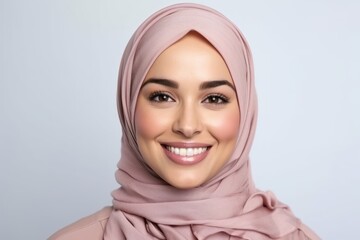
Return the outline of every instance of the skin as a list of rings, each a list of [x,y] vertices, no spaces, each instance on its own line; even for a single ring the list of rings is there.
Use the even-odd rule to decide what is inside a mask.
[[[137,101],[135,116],[136,137],[139,149],[146,163],[165,181],[176,188],[187,189],[199,186],[215,176],[229,160],[234,149],[237,135],[239,131],[240,115],[234,84],[227,67],[221,56],[207,40],[197,33],[190,33],[161,53],[150,69],[142,85]],[[185,147],[202,147],[207,150],[200,156],[205,156],[199,161],[192,162],[192,157],[188,158],[189,164],[178,163],[167,154],[166,146]]]

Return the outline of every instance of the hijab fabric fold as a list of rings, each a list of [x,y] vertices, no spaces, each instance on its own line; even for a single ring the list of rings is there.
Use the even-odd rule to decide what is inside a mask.
[[[319,238],[293,215],[288,207],[282,203],[270,192],[263,192],[256,189],[251,177],[249,153],[255,133],[257,114],[257,99],[255,90],[253,64],[250,49],[244,37],[235,25],[220,13],[210,8],[196,4],[177,4],[165,8],[153,14],[134,33],[125,50],[120,64],[118,88],[118,109],[123,131],[121,150],[121,156],[116,173],[116,180],[121,186],[112,192],[114,209],[106,226],[104,240],[137,239],[172,239],[176,240],[227,239],[246,239],[251,240],[286,239],[299,240],[310,239],[315,240]],[[136,144],[134,120],[136,102],[140,87],[145,76],[155,59],[166,49],[191,31],[195,31],[207,39],[223,58],[235,84],[241,119],[236,148],[230,160],[217,175],[201,186],[191,189],[178,189],[171,186],[157,176],[144,162]]]

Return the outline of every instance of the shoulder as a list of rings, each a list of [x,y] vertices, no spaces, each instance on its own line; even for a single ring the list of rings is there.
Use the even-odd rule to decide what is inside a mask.
[[[82,239],[93,240],[98,240],[103,239],[104,230],[109,217],[112,211],[112,207],[105,207],[99,211],[89,216],[83,218],[74,223],[67,226],[61,229],[49,237],[48,240],[78,240]]]
[[[304,237],[305,240],[320,240],[320,237],[311,229],[306,225],[302,223],[301,225],[301,229],[303,233]]]
[[[291,233],[280,239],[283,240],[320,240],[320,237],[313,231],[308,227],[305,224],[301,223],[298,230]]]

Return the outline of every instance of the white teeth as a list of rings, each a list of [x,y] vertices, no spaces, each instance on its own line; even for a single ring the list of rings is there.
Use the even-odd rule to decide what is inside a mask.
[[[197,148],[195,148],[193,154],[196,155],[200,153],[199,149]]]
[[[177,155],[179,155],[185,157],[189,157],[200,154],[206,151],[207,149],[207,147],[191,148],[179,148],[171,146],[166,146],[167,149],[171,152]]]
[[[186,153],[187,156],[193,156],[194,154],[193,155],[194,150],[191,148],[187,148]]]
[[[182,156],[186,156],[186,149],[184,148],[180,148],[180,154],[178,155]]]

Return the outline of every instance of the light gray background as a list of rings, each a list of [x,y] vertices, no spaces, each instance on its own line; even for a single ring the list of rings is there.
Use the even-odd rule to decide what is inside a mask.
[[[119,61],[126,43],[137,26],[152,13],[162,7],[180,1],[52,0],[0,0],[0,188],[0,239],[44,239],[56,230],[111,203],[110,193],[117,185],[114,179],[114,172],[119,158],[121,133],[116,110],[115,96]],[[253,50],[260,111],[258,129],[252,153],[253,176],[258,187],[265,190],[270,188],[283,201],[289,204],[297,216],[310,226],[324,239],[358,239],[360,207],[360,172],[360,95],[360,46],[360,2],[356,0],[281,1],[255,0],[249,1],[194,1],[212,6],[222,12],[236,23],[246,36]]]

